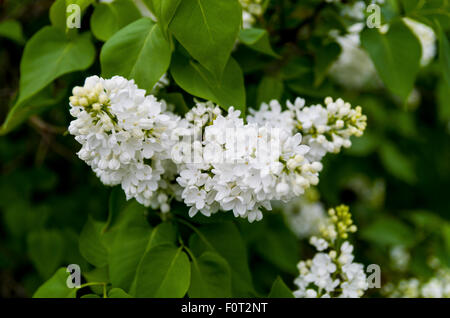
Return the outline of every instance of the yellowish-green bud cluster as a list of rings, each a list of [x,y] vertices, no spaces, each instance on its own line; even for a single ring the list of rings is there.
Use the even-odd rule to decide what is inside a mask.
[[[335,103],[329,96],[325,100],[325,104],[329,112],[328,125],[332,129],[327,132],[329,135],[336,134],[344,138],[349,138],[350,136],[354,136],[361,137],[367,125],[367,119],[366,115],[363,115],[361,106],[357,106],[354,108],[352,108],[350,103],[344,102],[338,99]]]
[[[350,211],[348,206],[344,205],[340,205],[334,209],[329,209],[328,213],[333,223],[335,224],[338,236],[343,239],[348,239],[348,233],[354,233],[357,229],[355,224],[354,226]]]
[[[73,96],[70,97],[70,102],[72,106],[77,106],[84,107],[88,111],[100,112],[103,109],[107,107],[109,103],[109,99],[107,95],[104,90],[102,83],[97,83],[94,87],[90,88],[78,86],[74,88],[72,92]]]
[[[348,237],[348,233],[353,233],[357,231],[357,227],[353,223],[349,209],[349,207],[345,205],[340,205],[335,208],[332,208],[328,210],[329,219],[330,221],[328,225],[322,226],[321,230],[321,234],[327,241],[333,242],[336,238],[347,239]]]

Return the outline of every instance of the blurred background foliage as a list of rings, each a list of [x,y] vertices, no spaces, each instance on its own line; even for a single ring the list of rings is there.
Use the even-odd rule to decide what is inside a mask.
[[[262,54],[241,45],[232,53],[244,71],[248,106],[254,106],[274,98],[285,100],[301,96],[307,99],[307,104],[322,101],[325,96],[341,97],[354,105],[360,104],[368,118],[368,127],[363,137],[354,140],[353,147],[336,156],[330,154],[326,159],[318,188],[322,202],[328,207],[343,203],[350,206],[359,229],[354,238],[357,260],[366,264],[376,263],[381,266],[383,282],[396,280],[409,275],[426,279],[434,274],[428,263],[429,257],[437,257],[443,265],[450,266],[450,103],[448,87],[443,83],[440,64],[437,58],[426,67],[420,69],[414,85],[421,98],[413,103],[403,103],[384,88],[353,90],[337,85],[327,74],[330,65],[338,56],[326,34],[331,29],[345,30],[346,23],[333,8],[320,1],[304,1],[272,0],[258,23],[268,30],[271,44],[279,58]],[[65,75],[55,81],[51,99],[40,114],[32,116],[22,125],[0,139],[0,297],[28,297],[60,267],[72,263],[88,266],[78,250],[78,236],[89,215],[97,219],[107,219],[109,189],[102,185],[87,165],[77,158],[78,144],[65,132],[69,122],[68,103],[70,88],[81,83],[88,75],[101,73],[98,59],[88,71]],[[247,246],[254,283],[259,291],[267,291],[280,272],[288,286],[297,273],[295,263],[311,255],[312,251],[305,242],[298,243],[279,214],[266,214],[263,220],[256,224],[238,222]],[[53,1],[7,0],[0,3],[0,115],[2,123],[17,97],[20,59],[25,41],[49,21],[48,13]],[[384,23],[407,13],[406,1],[387,1],[382,13]],[[400,245],[412,254],[407,267],[400,269],[392,264],[388,250]],[[168,87],[168,92],[181,92],[188,106],[193,98],[175,87]],[[449,12],[445,6],[443,30],[448,33]],[[83,28],[89,25],[90,7],[84,15]],[[442,3],[438,1],[426,1],[439,7]],[[372,290],[370,295],[379,296],[378,291]]]

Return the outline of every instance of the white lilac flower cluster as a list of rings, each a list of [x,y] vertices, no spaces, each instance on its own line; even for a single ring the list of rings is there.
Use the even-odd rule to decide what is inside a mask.
[[[258,17],[262,15],[263,13],[263,8],[262,4],[263,0],[239,0],[243,10],[242,11],[243,27],[244,29],[249,28],[251,28],[255,23]]]
[[[270,210],[272,200],[288,201],[302,194],[311,185],[318,184],[318,174],[322,167],[321,163],[317,161],[310,161],[305,157],[310,148],[302,143],[302,137],[300,133],[293,134],[283,129],[254,123],[245,124],[240,117],[240,112],[230,108],[227,115],[223,115],[219,107],[211,103],[199,103],[186,115],[188,132],[199,131],[200,139],[196,138],[187,152],[201,159],[180,165],[180,176],[176,179],[184,189],[182,195],[184,202],[191,207],[189,213],[193,217],[198,211],[207,216],[220,210],[232,210],[236,217],[248,218],[250,222],[262,219],[261,207]]]
[[[361,136],[366,128],[366,116],[362,114],[362,110],[360,106],[352,108],[350,104],[345,102],[341,98],[334,101],[332,98],[328,97],[324,100],[325,106],[319,104],[305,107],[305,99],[297,98],[294,103],[287,101],[287,110],[282,111],[281,106],[278,101],[274,100],[267,104],[263,104],[258,112],[250,108],[250,116],[248,116],[248,122],[260,125],[269,125],[272,127],[280,127],[288,133],[300,133],[303,137],[302,143],[310,147],[305,157],[311,162],[320,161],[326,153],[338,153],[342,147],[347,148],[351,146],[350,136]]]
[[[329,210],[329,223],[322,226],[320,237],[312,236],[310,242],[318,251],[313,258],[306,261],[299,262],[298,267],[300,275],[294,281],[298,288],[294,293],[295,297],[300,298],[327,298],[331,297],[354,298],[361,297],[368,288],[367,278],[362,264],[354,262],[353,247],[347,240],[348,234],[356,232],[356,227],[352,222],[348,207],[343,205]]]
[[[77,155],[89,165],[104,184],[109,185],[121,185],[128,199],[135,198],[139,203],[148,206],[153,202],[159,202],[162,209],[167,209],[167,203],[162,196],[155,196],[157,190],[161,185],[165,171],[165,161],[170,159],[170,149],[174,143],[171,139],[171,132],[177,125],[179,118],[171,113],[165,111],[166,105],[164,101],[159,101],[152,95],[146,96],[145,90],[139,89],[134,82],[118,76],[108,79],[103,79],[97,76],[93,76],[86,79],[83,87],[75,87],[70,98],[70,113],[75,119],[70,123],[69,131],[82,146]]]
[[[139,203],[168,213],[172,199],[182,201],[190,207],[189,215],[193,216],[199,212],[206,216],[222,211],[232,211],[235,217],[247,218],[250,222],[262,219],[261,209],[271,210],[271,201],[288,202],[301,195],[312,185],[316,185],[319,180],[318,176],[322,168],[321,159],[328,152],[338,152],[341,147],[349,147],[351,135],[361,136],[366,124],[366,117],[362,115],[360,106],[353,108],[342,100],[325,99],[325,106],[319,105],[304,107],[304,100],[297,98],[294,104],[287,102],[288,109],[283,111],[277,101],[262,105],[259,111],[252,110],[245,123],[240,113],[231,106],[226,114],[216,105],[211,102],[198,102],[182,119],[167,110],[166,102],[155,98],[136,86],[134,82],[118,76],[108,79],[94,76],[87,78],[83,87],[75,87],[70,102],[70,113],[75,119],[70,123],[69,131],[82,146],[77,155],[89,165],[105,185],[121,185],[128,199],[135,198]]]
[[[297,98],[294,104],[287,102],[288,109],[283,111],[279,102],[274,100],[267,104],[263,104],[258,111],[251,109],[245,125],[240,116],[240,112],[230,108],[227,115],[223,115],[219,107],[211,103],[199,103],[187,114],[183,129],[186,133],[191,135],[193,142],[177,145],[174,158],[185,156],[201,159],[190,162],[185,159],[177,159],[180,166],[177,181],[184,188],[182,195],[185,204],[191,207],[189,213],[192,217],[198,212],[208,216],[220,210],[227,211],[231,209],[236,217],[246,218],[251,222],[262,218],[261,208],[271,210],[271,200],[287,202],[303,194],[306,189],[318,183],[318,174],[322,168],[320,161],[327,152],[337,152],[343,147],[349,147],[351,135],[360,136],[366,127],[366,117],[362,115],[360,107],[353,108],[341,99],[334,101],[330,98],[325,99],[326,107],[319,105],[306,107],[303,99]]]

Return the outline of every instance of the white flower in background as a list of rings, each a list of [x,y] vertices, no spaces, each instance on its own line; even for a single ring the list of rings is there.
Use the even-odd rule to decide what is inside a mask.
[[[75,87],[70,102],[70,113],[75,119],[70,123],[69,131],[82,146],[78,153],[79,157],[89,165],[105,185],[121,185],[128,199],[135,198],[143,205],[149,206],[163,174],[165,170],[161,160],[169,159],[171,146],[175,143],[171,140],[171,132],[177,125],[179,118],[165,110],[166,105],[164,101],[158,101],[153,95],[145,96],[145,91],[138,88],[134,82],[118,76],[106,80],[96,76],[87,78],[83,87]]]
[[[263,0],[239,0],[241,5],[243,9],[242,11],[243,27],[244,29],[253,27],[258,17],[262,15],[263,13],[263,9],[262,4]]]
[[[309,198],[313,188],[310,188],[305,194],[287,203],[279,204],[281,210],[285,216],[287,224],[293,232],[299,238],[304,238],[318,235],[321,224],[325,223],[326,219],[326,211],[323,204],[314,199]]]
[[[397,284],[390,283],[383,287],[382,294],[388,297],[395,298],[450,298],[450,268],[442,265],[439,260],[435,258],[428,259],[429,266],[435,271],[434,275],[426,281],[414,277],[400,280]]]
[[[352,4],[348,4],[344,6],[341,10],[341,15],[347,17],[349,17],[355,20],[360,21],[364,20],[365,16],[366,5],[364,1],[357,1]]]
[[[424,298],[442,298],[444,295],[444,287],[441,280],[437,278],[433,278],[425,284],[421,289],[421,292]]]
[[[410,259],[410,255],[409,253],[405,247],[400,245],[399,245],[392,247],[389,252],[393,268],[400,271],[405,271],[407,268],[409,264]]]
[[[340,46],[342,50],[337,60],[333,64],[329,72],[330,76],[338,83],[343,86],[350,89],[360,89],[366,87],[372,87],[376,88],[381,87],[382,83],[378,76],[374,65],[370,57],[365,50],[361,49],[360,37],[360,33],[364,27],[364,23],[357,23],[349,27],[347,35],[337,35],[332,32],[332,35]]]
[[[167,73],[165,73],[158,81],[154,86],[151,93],[154,94],[156,94],[161,90],[166,87],[170,84],[170,81]]]
[[[416,298],[420,297],[420,281],[415,278],[409,279],[400,281],[396,287],[392,282],[385,285],[382,290],[383,295],[387,296],[391,298]]]
[[[368,288],[367,278],[362,264],[353,262],[354,258],[353,253],[353,247],[348,241],[344,241],[340,246],[336,243],[336,238],[347,239],[347,235],[356,231],[356,227],[352,223],[351,216],[347,207],[342,205],[334,209],[330,209],[329,214],[329,226],[322,227],[322,233],[321,237],[311,237],[310,242],[318,251],[312,259],[299,262],[298,267],[299,271],[299,275],[294,282],[298,288],[294,293],[295,297],[300,298],[323,297],[331,297],[354,298],[361,297]]]
[[[325,210],[323,204],[319,202],[308,204],[301,206],[301,210],[297,218],[291,219],[291,224],[294,231],[299,237],[306,237],[317,233],[320,226],[324,221],[325,217]]]
[[[383,294],[389,297],[396,298],[444,298],[450,298],[450,271],[446,269],[438,272],[436,276],[425,282],[421,282],[418,278],[413,278],[402,280],[395,287],[392,283],[383,288]]]
[[[360,21],[360,22],[364,21],[366,15],[365,14],[367,10],[367,6],[365,2],[366,1],[356,1],[356,2],[343,5],[341,9],[340,13],[342,16],[352,18],[353,20]],[[381,5],[385,3],[385,0],[371,0],[370,4],[376,4]],[[335,1],[333,2],[339,2],[339,0]]]
[[[403,20],[406,24],[413,32],[420,42],[422,50],[421,62],[421,66],[425,66],[429,64],[436,54],[436,36],[432,28],[424,24],[410,18],[404,17]]]

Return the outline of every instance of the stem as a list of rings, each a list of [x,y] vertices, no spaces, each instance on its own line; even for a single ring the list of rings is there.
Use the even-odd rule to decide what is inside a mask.
[[[102,285],[103,287],[103,298],[108,298],[107,295],[106,291],[106,287],[107,283],[105,282],[89,282],[91,283],[86,283],[79,286],[78,289],[80,289],[91,286],[95,286]]]
[[[196,259],[194,255],[190,249],[186,246],[183,245],[183,247],[191,258],[193,262],[196,262]]]
[[[181,223],[181,224],[185,225],[194,231],[205,243],[210,249],[215,250],[214,248],[208,241],[200,231],[188,222],[183,219],[179,218],[177,218],[175,219]]]
[[[102,285],[104,285],[105,287],[106,283],[104,282],[89,282],[91,283],[86,283],[81,285],[78,287],[79,289],[91,286]]]

